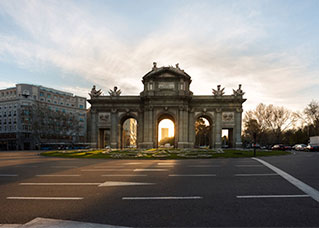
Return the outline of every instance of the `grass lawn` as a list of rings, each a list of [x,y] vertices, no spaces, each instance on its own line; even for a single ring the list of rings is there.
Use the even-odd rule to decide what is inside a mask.
[[[45,156],[73,158],[87,158],[110,159],[201,159],[224,158],[234,158],[253,157],[253,150],[239,150],[229,149],[221,151],[209,149],[190,149],[186,150],[178,149],[164,149],[155,149],[143,150],[139,149],[121,150],[77,150],[55,151],[50,151],[42,152],[41,155]],[[282,151],[266,151],[256,150],[256,157],[263,156],[270,156],[285,155],[290,154],[290,152]]]

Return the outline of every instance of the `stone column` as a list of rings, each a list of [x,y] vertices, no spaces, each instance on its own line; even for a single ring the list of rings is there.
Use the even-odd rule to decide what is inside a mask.
[[[178,122],[179,127],[178,128],[178,134],[179,132],[178,139],[178,148],[183,148],[188,147],[187,134],[187,126],[188,118],[186,118],[187,116],[185,113],[184,107],[180,106],[182,107],[179,107]]]
[[[143,141],[143,136],[144,138],[143,134],[144,124],[143,113],[141,112],[138,113],[138,118],[137,133],[137,147],[138,147],[142,146],[140,145]]]
[[[154,146],[153,143],[153,113],[152,108],[146,108],[144,112],[143,119],[143,142],[139,144],[141,148],[151,148]]]
[[[95,109],[91,109],[91,133],[90,142],[94,144],[93,146],[98,147],[98,128],[97,126],[98,122],[97,113]]]
[[[217,108],[216,112],[215,129],[215,148],[221,148],[221,134],[222,130],[221,127],[222,121],[222,117],[221,108]]]
[[[153,138],[155,137],[154,134],[154,125],[153,127],[154,123],[153,112],[154,114],[153,109],[154,108],[150,107],[149,114],[149,119],[148,123],[149,131],[148,136],[149,134],[149,138],[148,142],[150,143],[150,147],[153,148],[154,146],[155,141],[153,140],[158,140]]]
[[[111,144],[110,142],[111,148],[118,148],[117,142],[118,138],[118,115],[117,110],[112,110],[111,115]]]
[[[242,110],[243,112],[242,108],[237,108],[235,114],[235,126],[236,132],[234,133],[235,137],[235,147],[238,148],[242,148],[241,134],[242,126]]]
[[[194,112],[192,111],[190,111],[188,115],[188,135],[189,147],[193,148],[194,147],[195,139],[195,127]]]
[[[121,125],[119,122],[117,125],[117,148],[123,149],[122,148],[122,144],[121,139],[123,135],[122,128],[121,129]]]

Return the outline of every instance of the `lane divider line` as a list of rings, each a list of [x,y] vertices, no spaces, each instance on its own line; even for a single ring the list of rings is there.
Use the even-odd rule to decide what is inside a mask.
[[[140,174],[105,174],[100,176],[109,177],[144,177],[148,175]]]
[[[132,171],[132,169],[83,169],[80,171],[93,172],[100,172],[98,171],[102,172],[115,171]]]
[[[298,198],[311,197],[308,195],[249,195],[245,196],[237,196],[237,198]]]
[[[21,183],[18,185],[31,186],[86,186],[99,185],[102,183]]]
[[[77,177],[82,176],[77,174],[72,175],[70,174],[71,175],[67,174],[60,174],[62,175],[57,174],[53,174],[49,175],[50,174],[46,175],[35,175],[38,177]]]
[[[216,174],[169,174],[170,177],[209,177],[216,176]]]
[[[193,196],[181,197],[169,196],[166,196],[162,197],[122,197],[122,200],[196,200],[201,199],[204,197],[198,196]]]
[[[8,197],[5,199],[12,200],[81,200],[85,198],[81,197]]]
[[[0,174],[0,177],[16,177],[19,175],[17,174]]]
[[[167,169],[159,169],[153,168],[155,169],[135,169],[132,171],[137,172],[145,172],[143,171],[149,172],[156,171],[154,172],[159,171],[170,171]]]
[[[263,160],[256,158],[251,158],[259,162],[275,172],[282,177],[308,195],[316,201],[319,202],[319,191],[301,181],[287,173],[272,165]]]
[[[278,176],[278,174],[276,173],[266,173],[262,174],[235,174],[234,176],[244,177],[251,176]]]

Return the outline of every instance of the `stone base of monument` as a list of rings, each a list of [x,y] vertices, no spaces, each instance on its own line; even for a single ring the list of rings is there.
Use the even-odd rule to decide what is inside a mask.
[[[141,142],[143,143],[139,143],[139,147],[145,149],[155,148],[154,147],[154,146],[153,142]]]

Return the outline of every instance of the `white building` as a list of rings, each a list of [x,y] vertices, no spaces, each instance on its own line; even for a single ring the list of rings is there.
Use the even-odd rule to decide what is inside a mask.
[[[31,113],[32,110],[40,105],[47,108],[51,112],[73,115],[79,126],[79,130],[76,137],[67,133],[65,137],[61,138],[41,138],[41,143],[73,141],[84,142],[86,137],[86,98],[73,95],[72,93],[65,92],[54,89],[36,85],[26,84],[18,84],[14,87],[0,90],[0,150],[34,149],[39,148],[39,141],[36,141],[34,136],[35,132],[34,127],[36,121],[40,121],[34,119]],[[42,127],[41,131],[45,131],[44,127]]]

